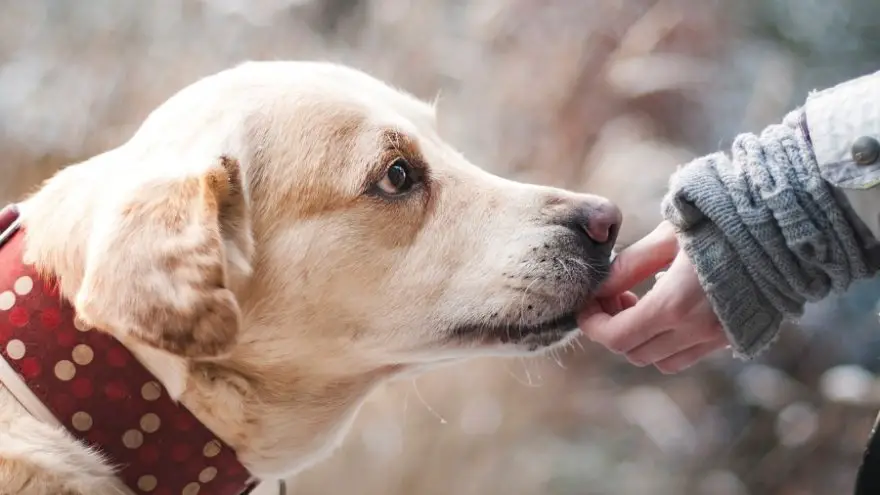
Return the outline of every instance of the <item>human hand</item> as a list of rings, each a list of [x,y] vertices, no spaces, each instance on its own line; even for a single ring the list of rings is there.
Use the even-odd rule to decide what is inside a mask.
[[[597,295],[582,311],[578,318],[579,327],[591,340],[599,343],[615,353],[623,354],[635,366],[653,365],[663,373],[674,373],[684,370],[709,354],[728,345],[728,340],[699,281],[695,270],[686,253],[680,250],[673,227],[667,222],[662,222],[655,230],[620,253],[613,263],[610,276]],[[668,270],[657,281],[653,288],[640,300],[628,290],[668,266]]]

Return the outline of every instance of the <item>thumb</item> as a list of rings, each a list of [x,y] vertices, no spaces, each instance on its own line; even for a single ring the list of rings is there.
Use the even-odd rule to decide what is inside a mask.
[[[650,233],[625,249],[617,256],[612,265],[609,277],[599,290],[596,296],[603,297],[615,295],[625,292],[670,264],[676,257],[678,250],[678,243],[673,226],[669,223],[664,221]]]

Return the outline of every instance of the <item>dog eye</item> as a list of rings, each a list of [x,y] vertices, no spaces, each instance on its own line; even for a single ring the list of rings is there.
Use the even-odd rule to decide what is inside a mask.
[[[398,195],[403,194],[412,189],[416,182],[413,171],[409,163],[404,158],[397,158],[393,162],[377,185],[383,192],[389,195]]]

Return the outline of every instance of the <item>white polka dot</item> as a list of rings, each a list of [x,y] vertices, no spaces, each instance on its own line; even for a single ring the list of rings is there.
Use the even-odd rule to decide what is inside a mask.
[[[152,475],[144,475],[138,478],[137,484],[138,488],[142,491],[147,492],[151,492],[158,486],[158,481],[156,477]]]
[[[184,488],[181,493],[183,495],[197,495],[200,490],[200,486],[197,482],[188,483]]]
[[[143,385],[141,389],[141,394],[144,399],[148,401],[155,401],[160,397],[161,393],[161,388],[159,384],[155,381],[151,381]]]
[[[212,440],[205,445],[203,449],[203,455],[207,457],[215,457],[220,453],[221,447],[220,443],[216,440]]]
[[[143,443],[143,434],[137,430],[132,429],[128,430],[123,434],[122,441],[125,446],[130,449],[136,449],[140,447]]]
[[[14,284],[13,287],[14,292],[20,295],[26,295],[30,293],[34,287],[34,283],[32,278],[28,276],[23,276],[18,278]]]
[[[66,360],[62,360],[57,362],[54,368],[55,375],[59,380],[66,381],[73,379],[76,373],[76,368],[74,364],[70,361]]]
[[[25,356],[26,350],[25,344],[20,340],[16,339],[12,339],[7,343],[6,348],[6,352],[9,357],[14,360],[18,360]]]
[[[5,291],[0,293],[0,311],[6,311],[10,309],[14,306],[16,300],[15,295],[12,291]]]
[[[140,425],[141,429],[147,433],[153,433],[159,429],[161,424],[161,420],[156,414],[152,413],[147,413],[141,417],[140,421]]]
[[[74,413],[71,419],[74,428],[82,432],[88,431],[92,427],[93,423],[93,419],[88,413],[81,411]]]
[[[214,466],[210,466],[205,468],[200,472],[199,477],[199,481],[202,483],[208,483],[212,481],[216,476],[218,472],[217,468],[213,467]]]
[[[85,366],[91,363],[94,357],[94,353],[92,349],[88,345],[84,344],[79,344],[73,349],[72,354],[72,358],[75,363],[80,365]]]
[[[74,320],[74,326],[78,331],[83,332],[88,332],[90,329],[89,325],[79,317],[75,317]]]

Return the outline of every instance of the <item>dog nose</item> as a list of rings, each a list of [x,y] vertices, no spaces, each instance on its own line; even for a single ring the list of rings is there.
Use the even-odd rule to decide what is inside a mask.
[[[611,202],[607,200],[603,200],[597,204],[593,202],[585,208],[587,214],[585,219],[586,223],[583,227],[588,237],[597,244],[613,244],[616,240],[622,220],[622,214],[619,208]]]
[[[599,248],[603,252],[613,247],[618,235],[622,221],[622,214],[619,208],[609,200],[603,197],[589,194],[562,194],[549,197],[543,211],[552,223],[567,228],[578,236],[588,249]]]

